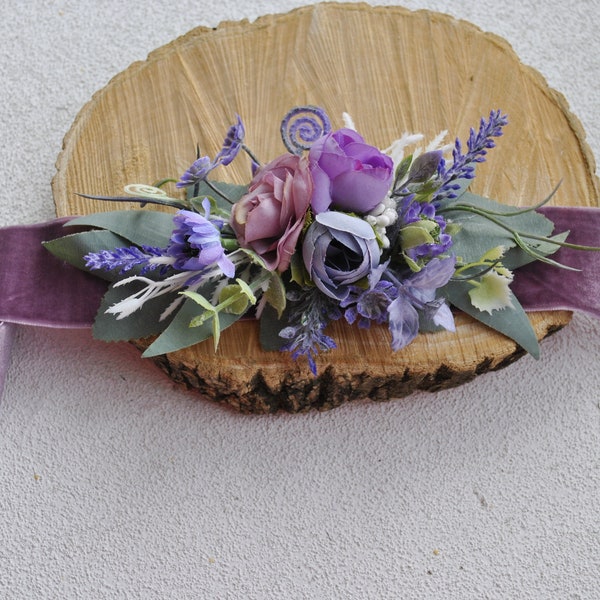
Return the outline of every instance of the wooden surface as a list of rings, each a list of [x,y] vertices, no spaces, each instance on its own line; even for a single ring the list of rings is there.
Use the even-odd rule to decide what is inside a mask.
[[[278,133],[281,118],[295,104],[315,104],[325,107],[336,127],[342,125],[341,113],[348,111],[367,141],[383,148],[405,131],[423,133],[429,140],[443,129],[462,139],[493,108],[508,112],[510,123],[488,163],[481,165],[472,191],[523,207],[544,198],[560,179],[563,183],[553,202],[560,205],[598,206],[599,194],[594,161],[580,125],[560,94],[550,89],[539,73],[521,64],[507,42],[468,23],[427,11],[410,12],[402,8],[326,3],[302,8],[285,15],[266,16],[253,23],[224,23],[216,29],[197,28],[119,74],[83,108],[65,139],[52,187],[58,216],[110,210],[117,206],[82,199],[74,194],[118,195],[127,183],[151,183],[163,177],[179,176],[195,157],[196,143],[210,156],[218,152],[225,129],[239,112],[246,126],[248,144],[264,162],[284,152]],[[319,376],[314,378],[304,363],[294,363],[286,354],[261,352],[255,322],[241,322],[224,332],[216,355],[210,341],[155,360],[172,378],[196,388],[214,400],[226,402],[244,412],[295,411],[336,406],[349,399],[369,397],[379,401],[405,395],[417,389],[435,390],[465,382],[478,374],[507,365],[522,354],[513,342],[463,315],[457,315],[457,333],[422,335],[404,351],[391,354],[386,326],[364,331],[335,322],[331,332],[340,347],[318,359]],[[570,312],[534,313],[530,315],[539,339],[569,323]],[[249,163],[240,160],[218,176],[241,184],[249,179]]]

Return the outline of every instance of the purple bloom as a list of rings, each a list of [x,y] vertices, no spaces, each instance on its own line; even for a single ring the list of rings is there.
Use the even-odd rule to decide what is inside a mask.
[[[400,235],[402,232],[402,227],[412,224],[418,224],[423,220],[435,223],[436,227],[429,232],[434,241],[431,243],[426,243],[408,248],[403,248],[404,253],[411,259],[419,264],[421,264],[432,258],[439,256],[449,251],[452,245],[452,240],[451,236],[445,233],[446,227],[446,220],[440,215],[436,214],[436,207],[434,204],[425,202],[417,202],[413,195],[405,197],[400,204],[399,211],[399,219]]]
[[[283,272],[289,268],[296,246],[304,225],[312,191],[312,183],[306,158],[290,154],[285,154],[275,159],[258,171],[250,184],[248,191],[233,207],[231,215],[231,225],[241,246],[255,251],[265,262],[268,269]]]
[[[350,129],[340,129],[318,139],[312,146],[309,153],[309,160],[314,186],[311,204],[314,213],[321,213],[331,208],[362,214],[369,212],[383,200],[388,192],[393,178],[393,161],[374,147],[367,144],[359,134]]]
[[[226,166],[232,162],[239,152],[242,147],[243,141],[245,134],[245,128],[239,115],[236,115],[238,121],[230,127],[227,133],[220,152],[217,155],[214,162],[215,166],[219,164]]]
[[[216,165],[212,162],[208,156],[202,156],[195,160],[193,164],[189,168],[181,177],[179,182],[176,183],[176,187],[188,187],[196,184],[206,179],[210,171],[214,169]]]
[[[284,339],[289,340],[287,344],[281,347],[281,351],[290,351],[294,360],[301,356],[305,356],[313,374],[317,375],[317,369],[315,359],[319,352],[336,348],[336,344],[332,338],[323,332],[330,321],[336,320],[341,316],[336,303],[321,294],[314,288],[308,288],[310,290],[301,292],[296,300],[296,304],[290,312],[289,319],[290,325],[280,331],[279,336]]]
[[[441,186],[434,195],[434,202],[440,202],[445,199],[452,199],[456,197],[456,191],[462,187],[457,181],[461,179],[474,179],[475,164],[485,161],[487,150],[493,148],[496,144],[492,138],[501,136],[503,127],[507,125],[509,118],[499,110],[490,112],[489,120],[481,118],[478,132],[471,128],[467,143],[468,149],[467,153],[463,154],[460,140],[456,139],[453,154],[453,164],[446,170],[445,160],[440,161],[438,175],[442,182]]]
[[[198,157],[185,173],[181,176],[180,181],[176,183],[176,188],[189,187],[197,184],[205,180],[213,169],[220,165],[227,166],[232,162],[239,152],[242,147],[245,134],[244,126],[238,114],[237,117],[237,122],[229,128],[225,138],[221,149],[213,161],[207,156]]]
[[[173,220],[177,228],[172,232],[169,245],[166,251],[168,255],[176,259],[174,265],[176,269],[184,271],[199,271],[216,263],[227,277],[233,277],[235,273],[235,267],[231,260],[227,257],[221,244],[220,233],[216,225],[209,220],[208,210],[209,202],[205,201],[204,205],[207,212],[205,217],[192,211],[182,210],[177,213]]]
[[[441,259],[437,258],[431,260],[425,267],[402,282],[397,282],[399,294],[390,304],[388,308],[389,318],[389,327],[392,334],[392,349],[396,351],[406,346],[417,336],[419,329],[419,312],[430,323],[454,332],[454,322],[452,314],[448,306],[443,299],[436,298],[436,291],[447,283],[454,273],[455,265],[454,256]]]
[[[388,321],[388,307],[398,294],[398,288],[389,281],[380,279],[389,265],[389,260],[374,269],[368,276],[369,286],[368,290],[358,286],[352,286],[349,296],[340,302],[340,307],[345,308],[344,315],[347,322],[351,324],[358,320],[358,327],[368,328],[372,321],[381,324]]]
[[[349,295],[351,284],[355,283],[368,275],[378,265],[381,253],[374,231],[366,221],[340,212],[329,211],[315,215],[315,220],[307,230],[302,249],[304,264],[314,283],[324,294],[340,301]]]

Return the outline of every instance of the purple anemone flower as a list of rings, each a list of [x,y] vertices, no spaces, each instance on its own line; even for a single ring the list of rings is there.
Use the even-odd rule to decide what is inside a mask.
[[[176,269],[183,271],[200,271],[216,263],[227,277],[233,277],[235,273],[235,266],[227,256],[222,246],[218,227],[208,219],[209,204],[206,199],[203,205],[206,211],[206,217],[192,211],[182,210],[177,213],[173,220],[176,227],[171,235],[170,242],[166,251],[168,255],[176,259],[174,265]]]

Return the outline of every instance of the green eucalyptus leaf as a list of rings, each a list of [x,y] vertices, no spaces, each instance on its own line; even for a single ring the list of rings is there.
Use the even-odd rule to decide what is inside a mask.
[[[109,272],[101,270],[92,270],[86,267],[84,257],[87,253],[96,253],[104,250],[128,246],[131,244],[127,240],[107,230],[91,230],[68,235],[47,242],[43,242],[43,246],[55,256],[82,270],[87,271],[103,279],[110,281],[114,281],[120,278],[117,271]]]
[[[267,303],[276,310],[278,317],[281,317],[286,306],[286,292],[285,285],[280,275],[274,272],[271,277],[267,290],[265,294]]]
[[[247,311],[249,304],[249,299],[246,294],[242,293],[239,284],[230,284],[223,288],[219,296],[219,303],[221,303],[229,301],[230,303],[224,310],[224,312],[241,315]]]
[[[514,247],[507,252],[501,261],[503,265],[513,271],[518,268],[532,262],[536,259],[519,247]],[[560,247],[549,242],[542,242],[533,240],[529,243],[537,252],[545,256],[553,255]],[[567,231],[548,238],[560,242],[564,242],[570,233]]]
[[[434,243],[434,239],[428,231],[426,227],[420,225],[420,222],[416,222],[415,224],[411,224],[401,228],[400,233],[401,246],[404,250],[416,247],[423,244],[430,244]]]
[[[140,246],[145,245],[163,248],[167,246],[174,227],[173,222],[173,213],[170,214],[152,210],[125,210],[123,211],[113,211],[101,213],[96,213],[71,220],[65,225],[70,226],[88,226],[108,230],[128,240],[125,246],[132,244]],[[108,246],[104,249],[111,249],[116,246]]]
[[[504,228],[505,226],[517,231],[524,232],[540,236],[550,236],[554,227],[551,221],[539,213],[532,211],[513,216],[492,216],[498,223],[478,214],[455,208],[456,205],[470,205],[478,209],[488,210],[500,213],[514,212],[514,208],[473,194],[466,191],[461,197],[459,202],[454,201],[441,211],[444,217],[453,224],[458,224],[461,228],[453,235],[453,242],[452,251],[466,263],[475,262],[492,247],[501,245],[508,249],[515,247],[516,243],[511,233]]]
[[[206,196],[213,201],[217,207],[229,213],[231,209],[231,205],[237,202],[248,192],[248,185],[240,185],[210,180],[210,184],[204,181],[199,182],[198,186],[189,186],[188,193],[190,202],[197,199],[203,200]],[[194,198],[190,197],[193,193]],[[215,189],[219,192],[218,194]]]
[[[266,351],[279,351],[289,341],[279,336],[279,332],[288,325],[285,313],[279,316],[277,310],[270,305],[266,305],[261,313],[259,334],[261,347]]]
[[[152,357],[176,351],[196,344],[214,336],[213,323],[214,319],[208,319],[201,325],[197,327],[190,327],[190,323],[198,314],[199,306],[193,299],[187,298],[169,325],[155,341],[143,353],[142,357]],[[241,315],[236,315],[229,313],[221,313],[219,320],[219,331],[222,331],[240,319]]]
[[[106,341],[128,341],[140,339],[161,333],[169,324],[173,317],[173,314],[160,322],[160,316],[178,297],[177,293],[165,294],[144,303],[143,308],[122,319],[117,320],[114,314],[107,314],[106,310],[113,305],[127,298],[136,291],[136,282],[118,287],[111,286],[103,298],[94,323],[92,331],[95,338]]]
[[[492,328],[512,339],[535,358],[539,358],[540,351],[538,341],[527,315],[515,296],[510,291],[510,300],[513,308],[506,308],[502,310],[496,310],[491,313],[479,311],[472,305],[469,293],[472,287],[468,282],[456,281],[447,284],[440,292],[452,305]]]

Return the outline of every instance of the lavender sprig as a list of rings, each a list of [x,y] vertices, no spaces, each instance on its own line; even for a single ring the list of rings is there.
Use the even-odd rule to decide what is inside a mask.
[[[197,150],[197,158],[176,183],[176,187],[181,188],[195,186],[204,181],[208,183],[207,178],[211,171],[220,165],[227,166],[235,159],[241,149],[247,150],[243,142],[245,135],[245,129],[242,121],[239,115],[236,115],[236,123],[230,126],[227,132],[220,151],[212,161],[209,156],[201,156],[199,147]],[[257,160],[251,155],[252,161]],[[215,190],[220,195],[219,191]]]
[[[315,359],[319,352],[337,348],[335,341],[324,333],[325,328],[331,320],[337,320],[341,315],[339,308],[330,298],[319,292],[315,287],[308,291],[297,296],[293,294],[288,294],[292,300],[299,300],[297,306],[291,311],[289,319],[290,325],[280,331],[279,336],[290,341],[281,348],[281,350],[291,352],[294,360],[301,356],[306,356],[311,371],[316,377],[317,371]]]
[[[119,274],[125,274],[135,267],[142,266],[140,276],[159,267],[166,269],[166,264],[152,260],[163,256],[164,250],[154,247],[144,245],[141,248],[136,246],[116,248],[113,251],[105,250],[95,253],[90,253],[84,256],[86,267],[92,270],[98,270],[111,271],[119,268]]]
[[[507,115],[503,114],[500,110],[492,110],[487,121],[482,118],[477,132],[472,128],[467,142],[468,152],[463,154],[460,139],[456,139],[453,154],[453,164],[447,169],[445,161],[441,160],[438,169],[438,177],[443,182],[433,197],[433,201],[438,203],[444,200],[450,200],[457,197],[457,191],[462,187],[457,181],[462,179],[473,180],[476,163],[484,162],[488,150],[496,146],[493,138],[501,136],[503,127],[507,125],[508,121]]]

